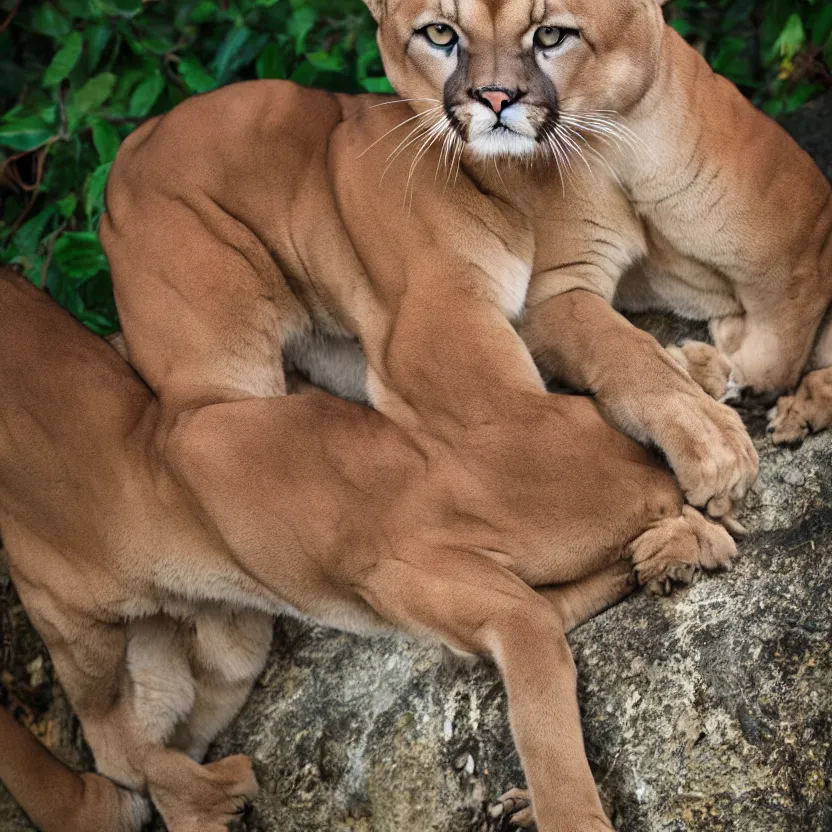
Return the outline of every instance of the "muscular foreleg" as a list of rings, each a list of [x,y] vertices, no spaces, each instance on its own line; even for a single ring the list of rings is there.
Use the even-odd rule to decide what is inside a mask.
[[[362,576],[361,594],[383,616],[413,633],[431,634],[457,650],[491,657],[500,669],[507,689],[511,727],[533,799],[539,832],[610,832],[612,827],[603,810],[585,754],[576,693],[576,670],[565,635],[564,623],[552,605],[512,575],[485,557],[463,552],[429,554],[419,558],[386,560]]]

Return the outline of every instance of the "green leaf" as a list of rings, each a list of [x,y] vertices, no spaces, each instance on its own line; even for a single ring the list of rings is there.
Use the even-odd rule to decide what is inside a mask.
[[[4,146],[16,151],[30,151],[42,146],[55,136],[55,129],[49,126],[44,119],[38,116],[34,116],[9,123],[0,125],[0,146]]]
[[[71,16],[86,20],[100,19],[103,15],[98,3],[93,0],[61,0],[61,8]]]
[[[334,50],[330,53],[324,52],[309,53],[305,56],[313,66],[319,71],[332,72],[340,72],[344,70],[346,66],[343,56]]]
[[[90,0],[90,5],[99,10],[104,14],[110,16],[118,16],[130,18],[135,16],[142,12],[142,0]]]
[[[32,10],[32,27],[35,32],[56,39],[65,37],[71,30],[71,24],[67,18],[55,9],[53,3],[38,3]]]
[[[289,21],[288,27],[288,31],[295,39],[295,50],[297,54],[302,54],[305,50],[305,43],[308,35],[314,27],[317,19],[317,11],[310,6],[304,5],[295,9]]]
[[[377,78],[366,78],[362,80],[361,85],[368,92],[378,94],[394,94],[395,91],[389,81],[386,77],[381,77]]]
[[[779,100],[774,99],[767,101],[763,104],[762,109],[766,114],[773,118],[777,118],[781,115],[784,109],[784,103]]]
[[[71,218],[73,215],[77,206],[78,200],[74,194],[70,194],[57,202],[56,207],[61,216],[67,219]]]
[[[96,234],[92,232],[69,232],[60,236],[54,247],[54,260],[57,266],[62,273],[75,281],[76,285],[95,276],[98,272],[108,268],[108,262]]]
[[[85,189],[84,205],[86,216],[91,223],[94,223],[97,218],[105,210],[105,194],[108,177],[112,167],[112,163],[107,163],[99,166],[90,176]]]
[[[82,113],[88,113],[104,104],[112,93],[116,82],[116,76],[112,73],[106,72],[95,76],[86,82],[72,97],[71,104],[76,110]]]
[[[131,95],[128,107],[129,116],[140,118],[146,116],[153,107],[164,89],[165,81],[160,72],[157,70],[140,82]]]
[[[218,86],[217,80],[210,74],[206,70],[196,57],[190,57],[184,58],[179,62],[178,69],[180,74],[189,90],[194,93],[204,93],[214,89]]]
[[[776,41],[774,46],[775,52],[783,58],[790,60],[798,54],[805,44],[806,40],[806,34],[802,19],[799,14],[795,13],[788,18],[785,26]]]
[[[257,77],[263,79],[285,79],[288,72],[284,55],[277,43],[270,42],[263,50],[257,60],[256,67]]]
[[[46,88],[55,86],[68,77],[80,58],[83,48],[83,37],[80,32],[74,31],[69,34],[62,47],[53,58],[43,77],[43,84]]]
[[[211,22],[217,19],[220,15],[220,10],[215,2],[211,0],[200,0],[189,14],[189,20],[194,23],[201,24]]]
[[[696,31],[690,21],[683,18],[678,18],[670,22],[671,27],[680,35],[683,37],[687,37]]]
[[[84,39],[86,46],[86,55],[85,66],[87,73],[93,73],[99,64],[104,51],[111,39],[113,34],[113,27],[106,25],[100,25],[91,27],[84,32]]]
[[[140,42],[145,51],[149,52],[158,56],[163,56],[175,50],[175,43],[168,37],[158,36],[143,37]]]
[[[26,109],[21,103],[17,105],[0,116],[0,121],[7,122],[11,122],[16,120],[20,120],[20,118],[25,117]]]
[[[249,28],[242,26],[231,30],[220,46],[211,67],[219,82],[223,83],[228,80],[230,67],[253,33]]]
[[[92,125],[92,133],[93,143],[98,153],[100,161],[104,163],[112,162],[115,159],[121,140],[117,131],[112,125],[107,122],[97,118]]]
[[[308,60],[304,60],[294,71],[291,76],[291,80],[303,86],[312,86],[318,77],[318,73],[314,66]]]
[[[824,90],[824,86],[819,84],[799,84],[796,88],[788,97],[785,102],[786,110],[792,112],[813,98],[820,94]]]
[[[56,206],[52,205],[47,207],[34,217],[23,224],[19,229],[14,237],[13,244],[19,253],[30,258],[35,256],[39,248],[48,223],[54,217],[58,210]]]
[[[819,13],[812,26],[811,39],[814,44],[821,46],[825,44],[832,36],[832,3],[826,2],[821,8]]]

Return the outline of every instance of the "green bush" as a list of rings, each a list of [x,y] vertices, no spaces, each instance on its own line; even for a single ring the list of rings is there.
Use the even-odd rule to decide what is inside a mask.
[[[105,181],[120,141],[145,118],[166,111],[188,96],[243,78],[290,78],[303,84],[344,91],[390,92],[379,58],[372,21],[359,0],[52,0],[47,2],[0,0],[0,262],[19,264],[36,284],[45,286],[58,301],[94,331],[105,334],[118,327],[108,269],[95,232],[103,209]],[[823,0],[677,0],[668,13],[673,25],[706,55],[713,65],[774,115],[793,109],[829,84],[832,61],[832,4]]]

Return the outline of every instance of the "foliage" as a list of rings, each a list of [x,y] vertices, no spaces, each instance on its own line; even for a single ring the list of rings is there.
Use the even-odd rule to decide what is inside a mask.
[[[290,78],[300,83],[344,91],[390,92],[379,58],[372,20],[358,0],[0,0],[0,262],[19,263],[34,282],[47,287],[54,297],[95,332],[108,333],[117,326],[108,268],[96,235],[108,173],[121,139],[145,119],[168,110],[187,97],[242,78]],[[669,13],[674,27],[703,50],[714,65],[774,115],[793,109],[829,83],[828,66],[832,65],[832,5],[826,0],[676,0]]]
[[[700,49],[716,71],[732,80],[759,106],[774,117],[793,111],[832,84],[832,3],[827,0],[676,0],[669,8],[668,18],[676,30]]]
[[[34,282],[47,287],[54,297],[93,330],[105,334],[117,326],[107,263],[95,234],[104,206],[105,181],[121,140],[146,118],[169,110],[189,95],[205,92],[232,81],[249,78],[290,78],[300,83],[345,91],[392,92],[383,74],[372,21],[360,0],[192,0],[184,2],[143,2],[139,0],[56,0],[22,3],[0,0],[0,22],[12,16],[0,37],[0,158],[5,174],[0,180],[0,262],[18,262]]]

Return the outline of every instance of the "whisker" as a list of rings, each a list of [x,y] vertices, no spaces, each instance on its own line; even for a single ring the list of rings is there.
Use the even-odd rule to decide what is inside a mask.
[[[495,169],[496,172],[504,190],[506,190],[506,185],[504,181],[500,170],[498,166],[496,156],[492,157]]]
[[[456,178],[458,175],[458,166],[461,155],[464,151],[465,143],[456,130],[451,130],[454,140],[451,146],[448,162],[446,181],[443,190],[443,199],[451,182],[451,177],[454,173],[456,167],[456,175],[454,178],[454,186],[456,183]]]
[[[599,160],[605,167],[616,182],[621,186],[621,181],[618,175],[604,155],[597,150],[592,145],[587,139],[579,130],[572,131],[576,137],[585,144],[586,150]]]
[[[458,147],[458,151],[456,155],[456,163],[455,161],[456,168],[454,178],[453,187],[455,188],[457,184],[465,149],[465,144],[464,140],[460,140]]]
[[[441,108],[441,104],[440,107],[431,108],[423,113],[418,113],[402,122],[387,132],[374,142],[360,154],[357,158],[361,158],[382,141],[395,132],[415,120],[422,118],[428,114],[435,112]]]
[[[382,180],[396,159],[400,156],[410,147],[415,144],[428,132],[432,129],[433,124],[423,124],[421,123],[408,134],[391,153],[387,158],[387,164],[382,176]]]
[[[449,120],[444,131],[444,138],[442,142],[442,147],[436,169],[434,181],[436,183],[438,179],[440,168],[447,168],[448,156],[453,145],[455,133]]]
[[[629,151],[633,152],[634,148],[630,145],[618,134],[605,128],[600,128],[594,125],[589,125],[584,123],[570,122],[570,127],[574,126],[576,132],[595,136],[610,147],[619,152]]]
[[[575,153],[580,160],[586,167],[590,174],[594,177],[594,172],[591,166],[585,157],[580,146],[571,138],[570,129],[565,125],[558,125],[555,129],[567,147]]]
[[[428,153],[430,149],[441,136],[446,128],[448,122],[447,117],[443,117],[440,121],[435,124],[429,131],[420,148],[415,155],[409,171],[405,191],[405,202],[407,199],[408,191],[410,188],[410,206],[412,209],[412,201],[415,190],[415,186],[411,189],[412,180],[419,163],[424,156]]]
[[[392,101],[387,101],[367,107],[366,109],[375,109],[381,107],[404,103],[427,102],[431,103],[442,104],[440,100],[433,98],[411,98],[407,99],[399,99]]]
[[[569,159],[564,152],[558,136],[554,132],[548,127],[542,132],[551,156],[554,160],[561,181],[563,197],[565,198],[566,194],[566,165]]]
[[[643,140],[628,127],[620,122],[599,116],[595,113],[590,112],[585,114],[577,114],[561,113],[563,122],[599,135],[604,134],[615,138],[630,148],[633,152],[646,151],[647,147]]]

